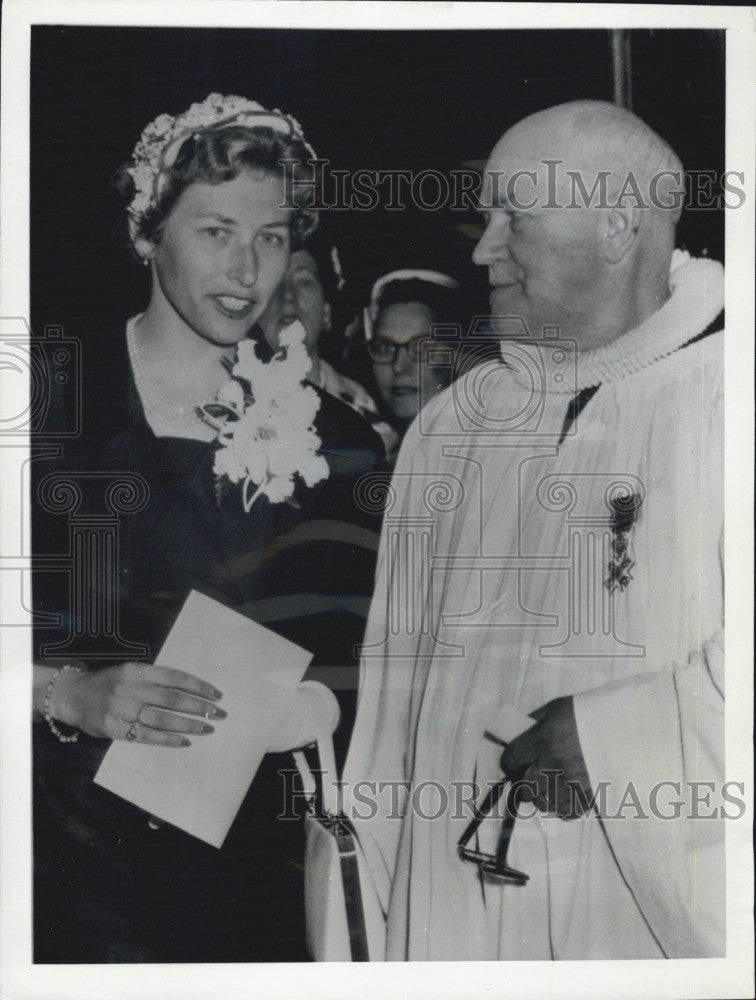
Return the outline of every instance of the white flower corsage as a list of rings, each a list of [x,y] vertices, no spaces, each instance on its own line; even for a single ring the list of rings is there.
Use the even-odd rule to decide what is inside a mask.
[[[309,487],[329,477],[329,467],[324,457],[318,453],[321,441],[315,430],[314,420],[320,406],[320,398],[313,388],[303,384],[312,363],[304,345],[305,329],[297,320],[280,333],[280,350],[266,363],[257,356],[255,342],[247,340],[238,344],[236,361],[230,368],[231,378],[219,390],[215,401],[199,408],[200,415],[218,431],[218,449],[215,456],[214,471],[219,478],[216,491],[220,500],[228,483],[242,483],[242,499],[244,510],[248,513],[258,496],[266,495],[272,504],[293,498],[297,476]]]

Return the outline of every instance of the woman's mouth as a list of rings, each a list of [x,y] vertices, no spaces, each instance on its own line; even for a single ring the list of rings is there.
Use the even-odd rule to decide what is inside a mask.
[[[280,316],[278,322],[279,329],[283,329],[300,319],[297,313],[285,313]]]
[[[392,395],[402,397],[414,394],[417,394],[418,390],[416,386],[411,386],[397,385],[392,388]]]
[[[212,297],[219,311],[226,317],[232,319],[242,319],[249,315],[255,306],[255,300],[240,297],[232,295],[216,295]]]

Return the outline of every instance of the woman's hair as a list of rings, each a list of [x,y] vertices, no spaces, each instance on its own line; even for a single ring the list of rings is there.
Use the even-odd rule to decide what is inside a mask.
[[[434,323],[442,323],[449,326],[462,324],[464,311],[461,294],[458,289],[416,278],[393,280],[384,285],[377,298],[376,323],[383,309],[391,305],[419,302],[431,311]]]
[[[337,244],[331,231],[332,227],[324,226],[323,220],[314,235],[307,237],[306,243],[295,248],[310,253],[316,263],[320,282],[325,298],[333,307],[344,284],[346,283],[341,269],[341,261]]]
[[[318,212],[312,206],[318,203],[317,172],[309,162],[313,154],[304,141],[294,136],[285,136],[268,126],[229,125],[216,129],[206,129],[187,136],[172,165],[162,169],[160,179],[160,193],[155,204],[150,205],[140,218],[136,230],[131,226],[130,241],[140,236],[154,243],[159,242],[165,223],[182,193],[194,182],[217,184],[232,180],[246,170],[261,170],[269,174],[281,176],[285,183],[286,202],[293,207],[292,245],[296,250],[318,225]],[[114,176],[112,183],[127,205],[132,202],[136,189],[129,162],[122,165]],[[287,161],[283,167],[280,160]]]

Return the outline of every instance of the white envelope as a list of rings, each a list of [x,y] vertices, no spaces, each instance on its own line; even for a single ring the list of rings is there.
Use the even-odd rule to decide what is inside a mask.
[[[155,662],[184,670],[214,685],[224,694],[219,703],[229,717],[213,722],[215,733],[191,737],[192,746],[178,749],[119,740],[111,744],[94,779],[96,783],[151,813],[220,849],[268,746],[290,708],[294,691],[312,658],[309,652],[194,590],[189,595]]]

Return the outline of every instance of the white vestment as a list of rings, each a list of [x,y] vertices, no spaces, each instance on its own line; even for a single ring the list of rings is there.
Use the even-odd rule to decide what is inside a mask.
[[[430,403],[407,434],[394,475],[383,532],[375,592],[362,656],[357,720],[344,774],[346,811],[354,816],[387,919],[387,960],[712,957],[724,953],[724,824],[721,818],[723,770],[722,575],[723,486],[722,332],[694,340],[716,317],[723,305],[722,265],[675,252],[670,279],[672,296],[652,318],[609,345],[577,354],[559,339],[501,345],[506,364],[475,369]],[[499,779],[501,747],[486,737],[505,705],[527,713],[562,695],[573,695],[580,740],[594,792],[601,786],[606,796],[588,816],[567,822],[542,814],[515,822],[508,863],[531,876],[526,886],[493,882],[457,855],[456,843],[470,820],[469,790]],[[600,385],[574,421],[564,426],[569,402],[581,389]],[[632,524],[615,519],[616,502],[634,494],[641,504]]]

